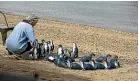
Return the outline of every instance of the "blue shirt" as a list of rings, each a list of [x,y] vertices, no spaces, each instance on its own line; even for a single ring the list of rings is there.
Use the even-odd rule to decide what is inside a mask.
[[[16,53],[20,53],[25,51],[25,50],[28,46],[28,42],[31,41],[31,44],[34,48],[35,44],[35,37],[34,30],[32,26],[33,25],[28,24],[30,23],[23,22],[21,22],[17,24],[10,35],[9,36],[6,41],[6,45],[9,51]]]

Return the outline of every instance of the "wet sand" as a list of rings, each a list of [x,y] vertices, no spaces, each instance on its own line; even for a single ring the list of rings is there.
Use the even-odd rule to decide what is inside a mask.
[[[35,27],[36,37],[39,41],[39,42],[43,39],[47,40],[51,39],[53,40],[56,47],[54,52],[58,51],[57,50],[57,46],[58,44],[62,44],[64,48],[67,48],[71,50],[72,48],[73,43],[75,42],[78,44],[79,48],[79,56],[88,55],[88,52],[94,52],[97,56],[101,55],[105,55],[109,53],[113,55],[118,55],[122,67],[112,70],[105,70],[87,71],[83,71],[66,69],[60,68],[55,66],[55,65],[48,62],[42,61],[34,61],[16,60],[13,55],[8,55],[5,49],[5,46],[2,46],[2,42],[0,39],[0,52],[1,50],[0,57],[0,71],[4,71],[23,75],[31,75],[34,71],[39,73],[42,80],[45,81],[45,80],[50,81],[56,81],[54,80],[61,81],[103,81],[135,81],[137,80],[138,68],[137,70],[138,65],[137,60],[138,62],[138,57],[137,59],[138,53],[137,49],[138,43],[138,34],[136,33],[130,33],[113,30],[108,30],[103,28],[91,26],[76,24],[69,23],[65,22],[61,22],[52,20],[47,20],[41,19],[39,21]],[[25,18],[24,16],[20,16],[7,14],[6,16],[9,24],[9,26],[14,26],[23,19]],[[0,14],[0,18],[2,21],[0,21],[0,25],[3,25],[3,17]]]

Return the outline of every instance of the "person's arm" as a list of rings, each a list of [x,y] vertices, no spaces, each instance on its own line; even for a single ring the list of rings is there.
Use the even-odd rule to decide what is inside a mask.
[[[30,42],[31,42],[31,46],[34,47],[36,46],[36,40],[33,28],[32,27],[28,27],[27,29],[26,27],[26,35]]]

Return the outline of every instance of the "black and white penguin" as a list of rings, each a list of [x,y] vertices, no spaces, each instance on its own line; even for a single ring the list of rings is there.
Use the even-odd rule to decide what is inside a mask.
[[[54,60],[54,64],[59,67],[66,68],[68,68],[67,61],[66,61],[62,58],[58,58]]]
[[[71,57],[71,54],[69,50],[68,49],[64,49],[64,54],[69,57]]]
[[[108,54],[105,56],[100,56],[94,60],[97,62],[101,62],[112,57],[110,56],[112,55]]]
[[[114,69],[120,67],[120,63],[118,61],[118,56],[115,56],[111,59],[107,57],[104,61],[103,59],[102,63],[98,62],[95,62],[95,65],[96,69]],[[110,61],[107,60],[110,59]]]
[[[106,69],[113,69],[121,67],[120,66],[120,64],[118,60],[118,56],[117,55],[113,55],[115,56],[111,59],[110,58],[110,62],[107,62],[108,68]]]
[[[95,64],[94,61],[90,60],[92,61],[86,63],[82,61],[80,61],[80,64],[82,68],[82,70],[96,70]]]
[[[41,57],[41,44],[39,43],[37,39],[36,40],[36,45],[34,49],[35,59],[36,57],[36,59]]]
[[[39,53],[38,54],[39,47],[37,38],[35,42],[35,47],[32,49],[34,49],[34,53],[31,55],[33,55],[33,59],[38,59]]]
[[[81,65],[79,63],[75,63],[68,59],[67,62],[67,64],[68,68],[76,70],[82,70],[83,69]]]
[[[47,58],[48,58],[50,50],[49,51],[50,45],[49,47],[49,42],[44,42],[44,57]]]
[[[101,63],[99,62],[94,61],[94,68],[97,69],[107,69],[108,65],[107,66],[107,61],[105,60],[104,59]]]
[[[46,54],[47,52],[48,54],[49,50],[48,42],[44,42],[44,48]]]
[[[42,39],[40,45],[41,50],[41,54],[40,57],[44,57],[45,53],[45,43],[44,45],[45,41],[46,40]]]
[[[111,60],[110,58],[110,62],[118,61],[118,56],[116,55],[115,54],[112,58]]]
[[[66,61],[67,59],[73,62],[75,62],[75,58],[73,57],[71,57],[70,51],[67,49],[65,49],[64,51],[64,55],[63,59],[64,57]]]
[[[51,46],[51,42],[49,41],[47,42],[48,48],[48,54],[51,55],[52,55],[52,52],[51,49],[52,51]]]
[[[47,51],[49,55],[52,55],[54,48],[53,40],[50,39],[50,41],[47,41],[47,48],[48,50]]]
[[[79,59],[79,61],[84,62],[90,62],[91,61],[93,56],[95,56],[95,54],[93,53],[88,56],[84,56]]]
[[[58,45],[58,50],[57,55],[61,58],[63,58],[64,54],[64,50],[62,46],[63,45]]]
[[[50,51],[53,52],[54,50],[54,45],[53,40],[50,39],[50,44],[51,48]]]
[[[73,43],[72,56],[72,57],[77,58],[78,56],[78,48],[76,43]]]

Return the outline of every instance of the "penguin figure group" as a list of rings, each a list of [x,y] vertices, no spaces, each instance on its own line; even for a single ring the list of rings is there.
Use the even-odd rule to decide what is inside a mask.
[[[42,40],[40,44],[36,38],[36,46],[34,48],[34,54],[33,54],[35,59],[43,58],[47,58],[51,55],[53,54],[54,46],[53,41],[52,40],[48,41]]]
[[[100,62],[94,61],[97,59],[91,59],[90,61],[90,58],[85,58],[87,59],[89,60],[83,60],[79,59],[79,62],[72,61],[72,60],[68,58],[69,59],[63,57],[59,57],[59,56],[58,54],[56,58],[51,56],[52,59],[48,59],[52,62],[52,60],[54,64],[59,67],[72,69],[77,70],[90,70],[105,69],[113,69],[121,67],[120,66],[120,64],[117,57],[119,56],[113,56],[113,57],[109,59],[111,61],[108,61],[108,57],[102,61]],[[87,56],[84,56],[87,57],[89,57],[91,55]],[[84,58],[85,57],[82,57],[80,58]],[[100,58],[99,56],[98,58]]]
[[[121,67],[120,66],[120,64],[118,60],[118,56],[116,55],[115,54],[112,58],[112,55],[108,54],[110,55],[102,56],[101,56],[95,59],[94,58],[90,60],[90,58],[86,58],[86,60],[82,59],[84,60],[81,59],[85,57],[82,57],[79,61],[81,62],[82,66],[83,69],[86,70],[91,70],[104,69],[113,69]]]
[[[113,56],[109,54],[108,54],[105,56],[100,56],[96,58],[95,54],[93,53],[90,54],[82,57],[80,59],[79,57],[79,62],[76,62],[75,59],[78,58],[79,54],[78,56],[78,47],[76,43],[73,43],[73,46],[71,51],[68,49],[66,48],[65,50],[61,44],[59,46],[58,44],[57,54],[55,55],[53,54],[54,48],[53,40],[48,41],[42,40],[41,44],[40,42],[39,44],[37,39],[36,41],[36,46],[34,50],[34,59],[38,59],[42,57],[46,58],[44,59],[46,60],[55,64],[55,65],[59,67],[72,69],[79,70],[89,70],[106,69],[114,69],[120,67],[120,64],[118,60],[118,56],[115,55]]]
[[[93,53],[89,54],[91,55],[81,57],[79,60],[79,62],[75,62],[75,56],[74,58],[67,56],[68,55],[63,53],[62,56],[58,55],[57,56],[55,59],[53,56],[53,59],[51,61],[53,60],[54,64],[59,67],[67,68],[77,70],[90,70],[105,69],[112,69],[119,68],[120,66],[120,64],[118,60],[118,56],[114,55],[112,58],[112,55],[109,54],[105,56],[99,56],[99,57],[95,59],[94,56],[95,58],[95,54]]]
[[[64,68],[67,67],[71,69],[80,70],[90,70],[105,69],[113,69],[121,67],[120,66],[120,64],[118,60],[118,56],[116,56],[116,55],[111,58],[108,57],[107,56],[105,60],[104,58],[101,62],[97,62],[96,59],[91,59],[90,61],[90,58],[86,58],[86,60],[83,59],[82,61],[82,58],[89,57],[91,56],[89,55],[90,56],[81,57],[81,59],[79,59],[79,63],[77,63],[73,61],[72,61],[69,59],[66,60],[59,63],[63,63],[66,65],[63,66]],[[99,56],[97,59],[100,58]],[[109,58],[110,61],[108,61]],[[58,63],[57,66],[59,66]],[[62,59],[64,59],[63,57]]]

